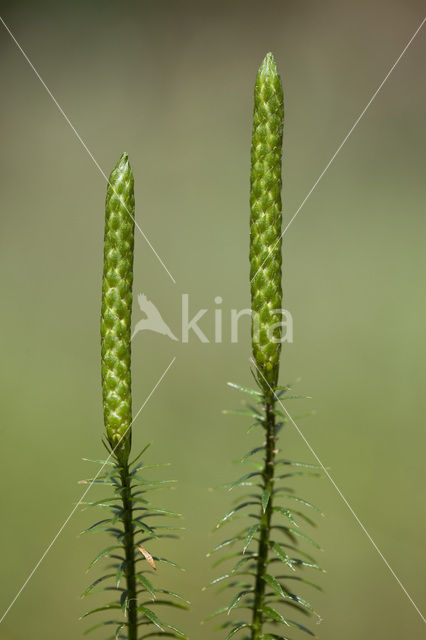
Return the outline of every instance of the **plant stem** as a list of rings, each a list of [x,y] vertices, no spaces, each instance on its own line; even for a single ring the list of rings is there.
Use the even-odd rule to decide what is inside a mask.
[[[124,542],[127,590],[127,616],[128,640],[137,640],[137,608],[136,589],[135,566],[134,539],[133,516],[133,507],[131,491],[131,479],[127,462],[120,465],[120,474],[122,485],[122,502],[123,506],[122,517],[122,521],[124,529]]]
[[[258,548],[258,555],[255,588],[255,598],[253,610],[252,627],[252,640],[259,640],[262,636],[263,614],[264,597],[266,584],[263,577],[266,573],[269,547],[271,522],[273,506],[274,465],[276,450],[276,431],[274,407],[275,407],[275,398],[273,394],[269,393],[264,396],[264,403],[265,417],[264,426],[266,439],[264,467],[262,472],[263,484],[262,490],[269,493],[269,499],[265,511],[262,509],[260,525],[260,536]]]

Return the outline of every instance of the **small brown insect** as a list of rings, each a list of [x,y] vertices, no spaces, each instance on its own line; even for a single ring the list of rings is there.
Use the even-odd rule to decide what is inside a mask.
[[[153,558],[149,552],[141,545],[137,545],[139,550],[145,558],[150,566],[155,570],[156,570],[156,566]]]

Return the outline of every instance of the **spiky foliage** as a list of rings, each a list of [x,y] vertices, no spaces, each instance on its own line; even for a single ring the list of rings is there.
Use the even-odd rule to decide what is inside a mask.
[[[101,359],[104,418],[109,456],[105,461],[97,461],[103,466],[95,478],[85,482],[113,487],[113,495],[87,504],[107,510],[109,515],[88,528],[85,533],[101,531],[109,533],[115,542],[97,555],[91,566],[104,557],[112,558],[112,563],[107,566],[107,573],[96,579],[82,595],[87,595],[101,590],[115,592],[116,600],[107,604],[93,609],[82,617],[109,611],[114,616],[89,628],[86,633],[105,625],[115,626],[113,637],[134,640],[155,636],[160,637],[185,638],[184,634],[174,627],[161,621],[155,611],[157,605],[186,608],[185,601],[175,593],[154,587],[145,573],[155,571],[158,563],[173,563],[150,552],[153,539],[173,537],[174,527],[151,524],[151,519],[161,516],[178,517],[175,513],[154,507],[148,499],[148,491],[168,484],[150,480],[140,474],[150,468],[138,461],[146,450],[132,463],[128,463],[131,446],[132,405],[131,394],[131,323],[134,239],[134,181],[127,154],[123,154],[110,175],[105,206],[104,266],[103,273],[101,319]],[[104,468],[109,469],[103,475],[99,475]]]
[[[152,504],[149,494],[154,490],[170,488],[173,481],[151,479],[146,473],[163,465],[146,465],[142,462],[147,446],[135,461],[124,466],[112,456],[103,461],[97,459],[91,462],[104,464],[108,471],[95,479],[95,483],[107,489],[112,494],[83,504],[105,512],[105,516],[85,530],[82,534],[105,533],[111,535],[111,543],[98,553],[89,565],[89,570],[95,570],[105,560],[104,572],[96,577],[83,593],[82,597],[102,592],[112,596],[112,600],[87,612],[82,618],[108,613],[108,617],[88,628],[85,633],[89,633],[101,627],[111,628],[111,639],[147,638],[152,636],[185,639],[185,634],[176,628],[162,621],[157,609],[165,606],[186,609],[188,604],[182,596],[163,588],[156,587],[152,580],[153,574],[165,564],[180,568],[173,561],[154,553],[155,542],[162,539],[175,539],[180,528],[169,524],[157,524],[164,518],[181,518],[180,514],[160,508]],[[129,628],[131,597],[134,603],[135,627]],[[129,590],[129,577],[132,587],[132,596]],[[94,479],[88,479],[83,483],[92,483]]]
[[[319,476],[319,469],[317,465],[291,461],[278,455],[278,434],[289,418],[261,391],[230,383],[229,386],[250,396],[246,409],[226,412],[231,414],[244,415],[252,419],[252,428],[258,428],[263,434],[258,446],[246,453],[241,459],[242,465],[251,465],[253,469],[225,487],[230,491],[244,489],[244,494],[237,499],[232,508],[218,523],[217,529],[246,515],[248,519],[248,524],[235,534],[216,545],[208,555],[225,552],[215,563],[215,567],[225,562],[228,567],[221,576],[212,580],[207,586],[237,590],[229,605],[222,607],[209,616],[207,620],[222,614],[239,614],[237,619],[229,618],[217,628],[227,630],[226,640],[231,638],[241,630],[242,640],[289,640],[288,632],[298,629],[314,636],[307,626],[293,617],[297,611],[308,616],[315,612],[312,605],[296,592],[296,584],[321,589],[307,574],[311,571],[323,571],[310,553],[300,546],[304,543],[318,549],[319,545],[300,528],[301,520],[314,527],[315,523],[307,514],[310,510],[320,513],[319,509],[306,499],[295,494],[289,483],[292,479],[302,476]],[[291,395],[291,386],[275,388],[276,397],[285,401],[305,396]]]
[[[247,512],[251,522],[235,536],[220,543],[213,552],[242,543],[242,548],[225,556],[224,561],[232,560],[235,564],[222,576],[213,580],[209,586],[225,581],[225,585],[238,590],[228,606],[223,607],[210,616],[242,610],[247,612],[240,620],[228,620],[219,627],[228,630],[226,640],[241,632],[245,640],[288,640],[287,631],[292,628],[314,635],[307,627],[288,615],[289,608],[308,614],[313,613],[313,608],[305,599],[297,594],[292,586],[295,580],[319,588],[297,570],[320,569],[311,555],[298,548],[300,540],[319,546],[299,529],[300,518],[313,525],[313,521],[298,507],[316,508],[311,503],[293,494],[292,490],[278,482],[296,475],[311,473],[313,466],[278,458],[278,434],[288,418],[277,406],[281,396],[288,400],[290,387],[278,387],[281,344],[281,321],[278,315],[282,312],[281,257],[281,153],[284,109],[282,87],[272,55],[268,53],[259,69],[254,91],[254,115],[251,157],[250,275],[252,308],[252,348],[255,378],[260,390],[231,385],[250,396],[252,401],[245,412],[263,432],[263,441],[242,458],[242,462],[254,464],[255,470],[236,480],[228,488],[249,487],[249,492],[220,520],[218,528]],[[263,456],[262,461],[254,462],[256,456]],[[287,464],[291,471],[281,473]]]

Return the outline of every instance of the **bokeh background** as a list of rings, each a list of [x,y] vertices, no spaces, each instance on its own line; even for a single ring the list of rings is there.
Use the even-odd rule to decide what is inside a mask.
[[[210,309],[200,325],[212,340],[214,297],[223,297],[224,344],[201,344],[194,335],[186,345],[152,333],[139,333],[134,342],[134,407],[138,409],[174,355],[176,361],[134,425],[135,448],[152,441],[149,461],[172,463],[162,474],[178,481],[176,490],[161,501],[186,515],[183,538],[161,550],[187,568],[185,573],[159,570],[156,582],[183,592],[193,604],[191,614],[170,616],[194,638],[222,638],[212,624],[200,626],[201,619],[222,603],[222,597],[200,589],[215,573],[205,553],[221,538],[210,531],[230,505],[230,494],[208,490],[243,473],[233,462],[257,441],[244,419],[221,415],[222,408],[239,408],[242,397],[225,387],[228,380],[249,384],[249,324],[242,319],[239,344],[230,344],[229,312],[248,306],[248,182],[253,82],[264,53],[274,52],[283,81],[286,101],[284,210],[288,221],[424,16],[422,1],[251,1],[222,2],[162,1],[117,2],[94,0],[87,2],[2,2],[1,14],[106,174],[124,150],[128,151],[136,178],[137,220],[177,281],[174,285],[140,235],[136,238],[135,291],[151,298],[178,334],[182,293],[189,293],[191,310]],[[423,607],[425,567],[424,463],[426,398],[425,337],[425,88],[424,79],[425,33],[420,33],[288,231],[284,244],[284,303],[294,317],[294,343],[284,347],[281,383],[301,377],[298,389],[314,398],[289,407],[295,416],[315,408],[315,415],[300,422],[301,429],[417,604]],[[81,457],[101,457],[102,420],[99,363],[99,320],[105,181],[4,28],[0,24],[1,220],[1,437],[0,488],[2,509],[0,602],[2,614],[81,495],[79,481],[94,471]],[[423,622],[327,479],[298,481],[297,488],[327,513],[315,534],[325,549],[320,559],[328,573],[320,578],[325,593],[309,593],[323,620],[315,630],[323,640],[424,638]],[[0,640],[79,638],[87,625],[77,620],[88,604],[78,597],[91,578],[84,571],[104,540],[77,536],[95,514],[77,511],[0,627]],[[312,454],[291,426],[281,437],[286,456],[313,462]],[[135,303],[134,322],[143,317]]]

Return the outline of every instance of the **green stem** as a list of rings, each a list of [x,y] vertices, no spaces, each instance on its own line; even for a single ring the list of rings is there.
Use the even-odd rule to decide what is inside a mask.
[[[262,475],[263,481],[263,492],[269,492],[269,498],[268,503],[264,512],[262,510],[260,525],[260,536],[258,548],[258,555],[255,588],[255,597],[252,622],[252,640],[258,640],[262,637],[263,615],[262,611],[264,603],[265,590],[266,584],[264,580],[264,576],[267,571],[267,566],[271,526],[274,477],[274,465],[276,450],[276,429],[274,408],[275,406],[275,397],[268,393],[265,397],[265,417],[264,426],[266,439],[264,467]]]
[[[133,519],[133,507],[131,491],[131,479],[127,462],[120,466],[120,474],[122,485],[122,502],[123,506],[122,517],[122,521],[124,529],[124,545],[126,569],[125,573],[127,585],[127,616],[128,640],[137,640],[137,602],[135,570],[134,536]]]

